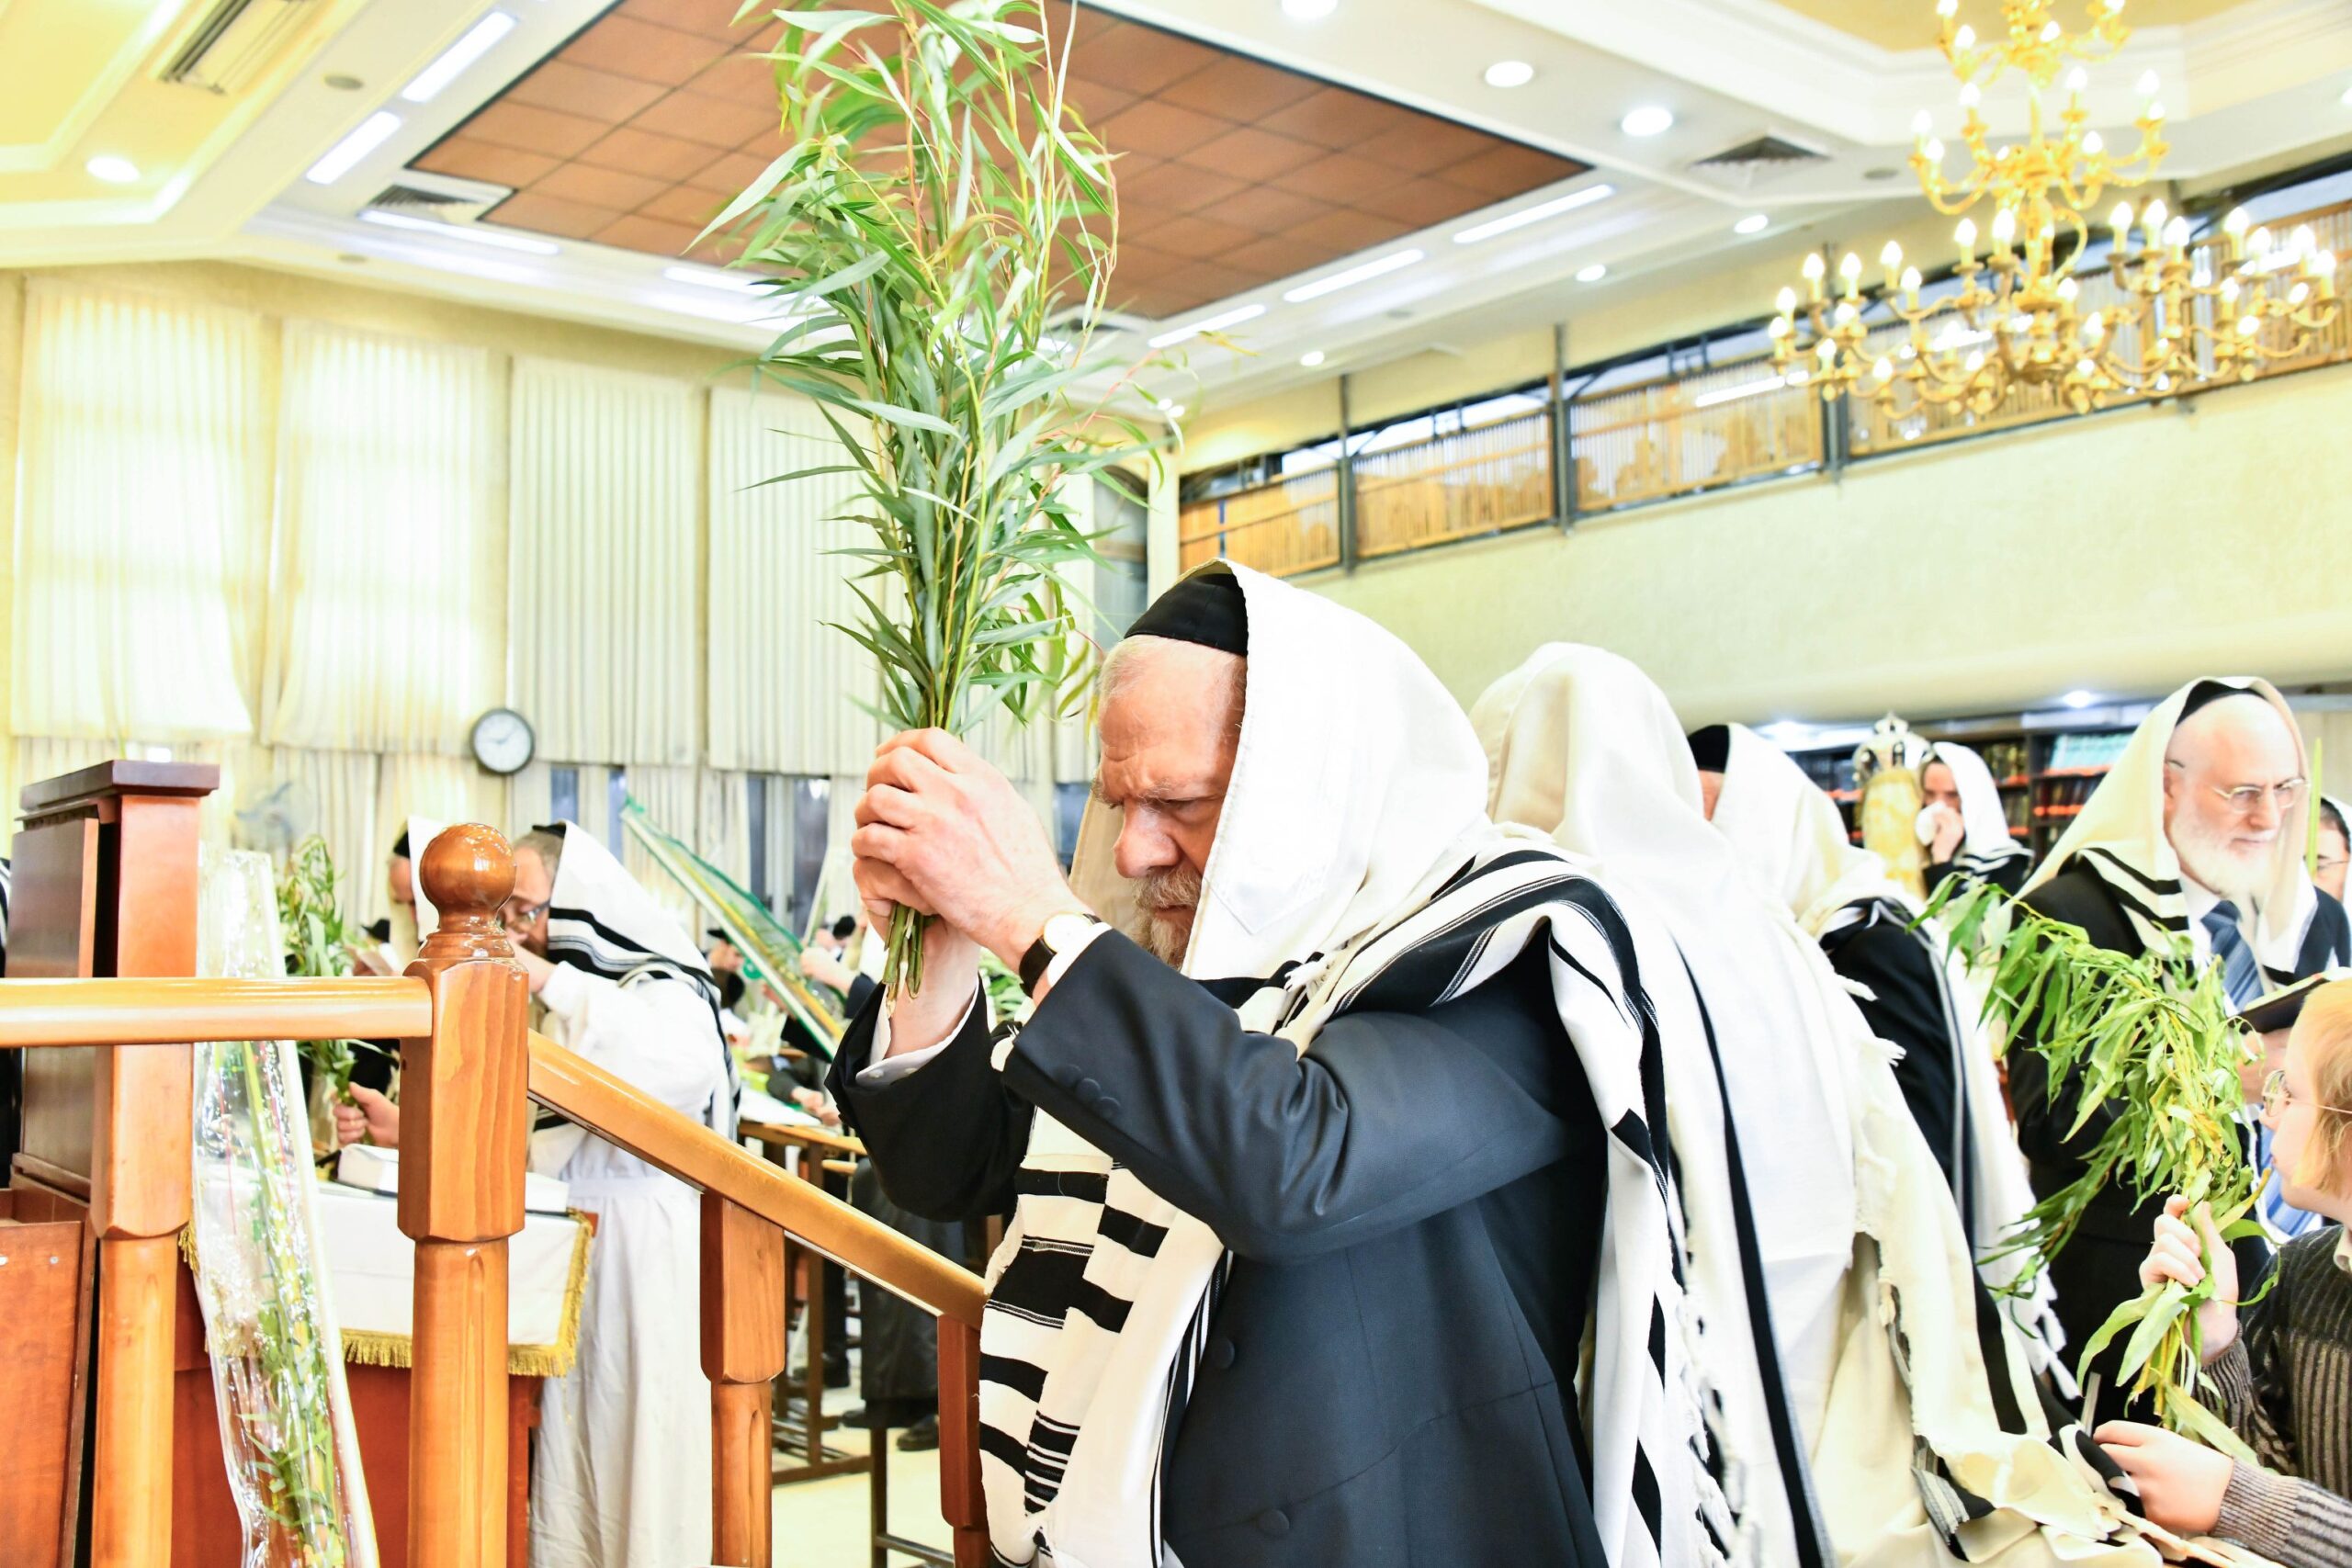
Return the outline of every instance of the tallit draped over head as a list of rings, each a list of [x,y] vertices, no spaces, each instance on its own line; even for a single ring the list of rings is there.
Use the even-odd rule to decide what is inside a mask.
[[[1997,782],[1978,751],[1956,742],[1939,740],[1929,747],[1929,761],[1941,762],[1951,773],[1961,798],[1964,838],[1956,857],[1959,870],[1982,881],[1993,867],[2006,862],[2030,856],[2030,851],[2011,834]]]
[[[1613,984],[1619,966],[1598,920],[1561,914],[1570,900],[1607,901],[1548,847],[1497,832],[1484,817],[1485,761],[1460,706],[1402,642],[1361,615],[1245,568],[1212,563],[1194,575],[1230,573],[1246,613],[1245,717],[1182,971],[1199,978],[1263,980],[1237,1008],[1243,1024],[1311,1051],[1320,1027],[1378,987],[1381,1010],[1432,1008],[1482,984],[1549,931],[1561,1017],[1611,1134],[1592,1363],[1582,1387],[1596,1520],[1614,1563],[1699,1562],[1708,1479],[1698,1451],[1699,1413],[1679,1344],[1666,1329],[1679,1311],[1667,1162],[1645,1127],[1640,1012]],[[1216,1235],[1042,1111],[1034,1119],[1022,1200],[989,1271],[991,1303],[982,1323],[982,1473],[991,1544],[1002,1562],[1141,1568],[1165,1561],[1157,1503],[1162,1444],[1185,1399],[1230,1258]],[[1082,828],[1073,887],[1104,919],[1134,925],[1134,891],[1111,863],[1120,814],[1097,804]],[[1136,632],[1219,645],[1185,628],[1230,625],[1195,583],[1183,616],[1148,615]],[[1081,1256],[1085,1298],[1043,1312],[999,1304],[1036,1299]],[[1148,1257],[1121,1242],[1140,1233],[1159,1237]]]
[[[2159,951],[2188,938],[2188,911],[2180,862],[2164,828],[2165,758],[2177,728],[2188,712],[2229,693],[2245,693],[2268,704],[2278,714],[2293,741],[2300,773],[2309,776],[2309,757],[2293,714],[2270,682],[2252,676],[2193,681],[2177,689],[2143,720],[2107,774],[2023,887],[2027,896],[2065,869],[2078,865],[2106,885],[2145,944]],[[2240,908],[2241,924],[2274,985],[2290,979],[2307,928],[2317,907],[2317,893],[2305,864],[2303,834],[2282,823],[2266,885],[2248,908]]]
[[[1852,843],[1837,805],[1783,752],[1743,725],[1724,726],[1727,745],[1722,786],[1711,821],[1737,851],[1750,874],[1788,908],[1806,932],[1817,939],[1860,917],[1855,905],[1876,897],[1916,914],[1917,901],[1892,877],[1880,856]]]

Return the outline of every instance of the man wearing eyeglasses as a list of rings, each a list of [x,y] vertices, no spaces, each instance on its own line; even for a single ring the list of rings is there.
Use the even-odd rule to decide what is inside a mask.
[[[2078,927],[2098,946],[2121,953],[2177,953],[2196,966],[2216,965],[2233,1007],[2242,1008],[2267,991],[2352,958],[2352,937],[2343,907],[2313,886],[2305,863],[2310,787],[2308,761],[2290,711],[2269,683],[2253,678],[2196,681],[2176,692],[2142,723],[2115,765],[2023,889],[2023,901],[2041,914]],[[2140,1292],[2137,1270],[2162,1195],[2143,1205],[2119,1185],[2100,1191],[2050,1269],[2069,1344],[2080,1348],[2121,1302]],[[2070,1137],[2078,1109],[2071,1084],[2051,1085],[2043,1058],[2031,1049],[2010,1052],[2009,1094],[2037,1196],[2047,1198],[2077,1179],[2113,1113],[2102,1112]],[[2103,1385],[2094,1420],[2125,1414],[2119,1392],[2120,1345],[2093,1363]],[[2275,1237],[2291,1235],[2310,1219],[2284,1204],[2274,1183],[2266,1194],[2263,1217]],[[2244,1071],[2246,1099],[2255,1103],[2285,1043],[2282,1037]],[[2252,1241],[2245,1277],[2252,1278],[2267,1248]]]

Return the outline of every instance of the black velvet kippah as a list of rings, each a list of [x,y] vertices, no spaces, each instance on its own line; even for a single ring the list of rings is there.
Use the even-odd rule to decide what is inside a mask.
[[[1239,580],[1228,571],[1219,570],[1188,576],[1168,590],[1143,613],[1128,629],[1128,636],[1150,636],[1201,645],[1246,658],[1247,654],[1247,618],[1244,595]]]
[[[1688,739],[1697,768],[1702,772],[1721,773],[1727,771],[1730,733],[1727,725],[1713,725],[1691,732]]]
[[[2260,694],[2246,688],[2211,680],[2202,680],[2193,687],[2184,703],[2179,717],[2183,721],[2213,703],[2233,697],[2249,697],[2260,700]]]

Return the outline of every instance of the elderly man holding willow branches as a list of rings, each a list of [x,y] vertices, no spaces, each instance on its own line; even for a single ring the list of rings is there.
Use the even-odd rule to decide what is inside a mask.
[[[939,731],[899,734],[880,748],[857,811],[854,871],[877,924],[897,905],[932,916],[920,989],[869,1004],[843,1038],[831,1081],[896,1201],[940,1220],[1012,1212],[981,1332],[982,1478],[998,1562],[1104,1568],[1704,1562],[1736,1528],[1708,1472],[1676,1270],[1672,1164],[1648,1125],[1658,1042],[1639,987],[1680,983],[1671,960],[1631,973],[1635,934],[1609,896],[1552,847],[1487,822],[1485,757],[1459,705],[1396,638],[1318,596],[1219,562],[1179,583],[1146,612],[1105,667],[1094,800],[1069,883],[1038,819],[993,767]],[[982,949],[1017,968],[1038,1005],[1026,1024],[992,1039],[976,1002]]]
[[[2310,767],[2292,714],[2268,682],[2233,678],[2197,680],[2177,691],[2144,719],[2082,811],[2025,886],[2021,901],[2037,913],[2080,929],[2096,946],[2127,953],[2172,951],[2185,942],[2196,964],[2217,964],[2233,1007],[2352,958],[2352,934],[2342,905],[2315,888],[2306,867]],[[2070,1347],[2085,1347],[2119,1304],[2140,1294],[2139,1267],[2165,1193],[2137,1194],[2112,1182],[2093,1197],[2049,1269]],[[2046,1201],[2085,1174],[2086,1156],[2122,1111],[2110,1101],[2076,1132],[2076,1086],[2052,1082],[2039,1051],[2011,1048],[2008,1090],[2036,1195]],[[2120,1337],[2093,1362],[2102,1388],[2091,1422],[2126,1413],[2117,1384],[2123,1346]],[[2284,1204],[2275,1178],[2265,1190],[2261,1216],[2275,1239],[2297,1233],[2310,1217]],[[2249,1102],[2285,1042],[2268,1041],[2270,1060],[2245,1067]],[[2239,1246],[2249,1280],[2269,1250],[2253,1237]]]

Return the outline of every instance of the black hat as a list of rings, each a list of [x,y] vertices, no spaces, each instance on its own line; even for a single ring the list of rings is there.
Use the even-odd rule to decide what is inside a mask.
[[[1703,773],[1723,773],[1727,772],[1730,733],[1728,725],[1713,725],[1690,732],[1688,739],[1697,768]]]
[[[2217,702],[2234,697],[2260,698],[2260,694],[2249,688],[2209,679],[2199,681],[2193,686],[2185,701],[2178,720],[2184,721],[2202,709]]]
[[[397,839],[390,852],[392,858],[404,859],[412,858],[410,839],[407,830],[403,829]]]
[[[1227,570],[1195,573],[1180,581],[1151,604],[1128,629],[1128,637],[1148,636],[1197,644],[1243,657],[1247,657],[1247,616],[1245,598],[1239,579]]]
[[[831,932],[836,940],[845,942],[856,931],[856,923],[854,915],[845,914],[837,919],[831,927]]]

